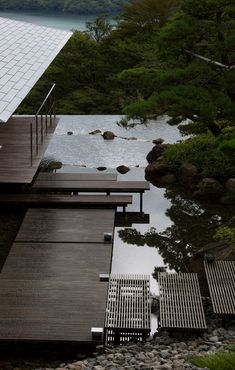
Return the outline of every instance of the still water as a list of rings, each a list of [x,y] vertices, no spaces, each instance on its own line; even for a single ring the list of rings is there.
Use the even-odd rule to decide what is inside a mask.
[[[86,28],[86,22],[95,20],[97,16],[95,15],[83,15],[65,14],[57,12],[41,11],[25,11],[19,10],[21,11],[0,11],[0,16],[16,20],[21,21],[32,23],[37,25],[51,27],[64,30],[73,30],[75,29],[83,32]]]
[[[151,185],[151,190],[144,193],[144,213],[149,216],[149,221],[138,219],[128,225],[121,225],[115,228],[114,248],[112,266],[112,273],[135,274],[149,274],[151,279],[151,294],[158,294],[158,284],[153,275],[155,268],[164,267],[168,270],[187,270],[188,258],[197,250],[213,239],[214,228],[224,221],[228,215],[224,209],[215,205],[203,206],[192,200],[184,194],[180,194],[175,188],[158,188]],[[117,172],[116,167],[123,164],[129,166],[131,170],[125,175],[118,174],[118,180],[144,180],[144,168],[147,164],[146,159],[147,154],[153,146],[152,140],[160,137],[165,139],[165,143],[173,143],[182,138],[177,128],[167,125],[165,116],[151,122],[147,126],[139,125],[127,130],[116,125],[122,116],[99,116],[62,116],[46,155],[61,160],[64,165],[62,171],[85,172],[97,171],[96,167],[103,166],[107,167],[106,172]],[[102,132],[108,130],[112,131],[118,136],[113,140],[105,141],[101,135],[92,135],[88,133],[98,129]],[[133,204],[127,207],[127,212],[139,212],[139,194],[133,194]],[[74,135],[66,135],[69,130]]]

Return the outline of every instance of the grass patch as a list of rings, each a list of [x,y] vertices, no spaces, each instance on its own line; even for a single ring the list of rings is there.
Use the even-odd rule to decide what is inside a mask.
[[[235,368],[235,346],[229,349],[229,352],[218,352],[212,355],[204,356],[200,356],[194,357],[191,359],[191,363],[196,366],[203,368],[206,367],[210,369],[211,370],[234,370]]]

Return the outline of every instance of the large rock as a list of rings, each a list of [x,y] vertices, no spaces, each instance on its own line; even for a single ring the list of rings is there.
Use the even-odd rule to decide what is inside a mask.
[[[220,198],[224,192],[224,189],[222,185],[216,180],[212,178],[204,178],[198,185],[198,190],[197,190],[193,193],[193,197],[196,199],[202,200],[209,201],[215,200]]]
[[[118,166],[116,169],[120,174],[124,174],[130,171],[130,168],[124,165],[120,165],[122,166]]]
[[[149,181],[154,185],[159,187],[163,187],[173,183],[176,179],[173,173],[170,171],[168,166],[164,163],[155,161],[156,162],[151,163],[146,167],[145,172],[145,179]]]
[[[58,161],[54,160],[56,161],[51,161],[48,165],[48,169],[50,170],[54,170],[61,169],[62,167],[62,162]]]
[[[113,132],[109,131],[105,131],[102,136],[104,136],[102,137],[106,140],[113,140],[115,138],[115,134]]]
[[[52,156],[48,156],[43,158],[39,166],[40,171],[45,172],[53,172],[51,171],[56,170],[62,168],[62,162],[56,159]]]
[[[190,189],[195,189],[195,187],[198,183],[200,179],[199,176],[198,172],[197,167],[191,164],[185,164],[181,166],[178,173],[178,180],[181,185],[185,186]]]
[[[231,192],[235,194],[235,178],[230,178],[230,179],[226,181],[225,185],[225,189],[229,192]]]
[[[160,138],[156,139],[155,138],[152,142],[155,144],[162,144],[164,141],[164,139]]]
[[[166,145],[164,144],[157,144],[157,146],[156,144],[148,154],[146,158],[149,164],[150,163],[151,163],[155,161],[161,156],[162,156],[163,153],[166,147]]]
[[[235,203],[235,178],[230,178],[230,179],[226,181],[225,186],[225,194],[221,197],[220,202],[221,203],[225,205],[234,205]]]

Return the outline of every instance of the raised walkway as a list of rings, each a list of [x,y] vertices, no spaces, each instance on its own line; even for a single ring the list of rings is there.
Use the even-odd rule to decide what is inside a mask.
[[[16,116],[10,118],[8,122],[0,125],[0,184],[31,184],[41,161],[54,132],[54,131],[58,122],[57,118],[52,120],[52,126],[48,122],[47,136],[46,131],[45,122],[43,122],[43,139],[41,142],[41,123],[38,128],[38,154],[36,148],[36,133],[35,118],[33,117]],[[30,136],[31,138],[30,129],[31,123],[33,124],[32,143],[33,157],[31,166],[31,151]]]
[[[100,281],[99,274],[110,274],[112,251],[112,242],[104,244],[104,233],[113,234],[115,210],[99,210],[87,209],[83,210],[67,209],[28,209],[24,220],[0,275],[0,340],[5,341],[23,340],[38,341],[54,341],[92,343],[91,327],[104,328],[105,311],[108,283]]]

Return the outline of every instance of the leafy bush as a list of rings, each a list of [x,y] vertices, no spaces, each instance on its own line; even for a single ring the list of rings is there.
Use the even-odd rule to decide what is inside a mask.
[[[215,240],[222,240],[228,242],[228,244],[233,245],[231,244],[235,243],[235,227],[231,227],[225,226],[226,227],[222,227],[218,228],[218,229],[215,234],[214,237]]]
[[[228,150],[224,150],[224,146],[231,145],[231,136],[228,141],[227,135],[222,135],[218,140],[211,134],[202,134],[177,144],[171,145],[166,149],[165,157],[170,167],[177,170],[182,165],[188,163],[195,165],[198,169],[199,173],[204,177],[213,177],[223,181],[235,175],[235,156]]]
[[[191,360],[192,363],[197,366],[202,368],[206,367],[210,369],[211,370],[234,370],[235,368],[235,347],[231,348],[229,352],[219,352],[213,355],[206,356],[202,357],[201,356],[195,357]]]

